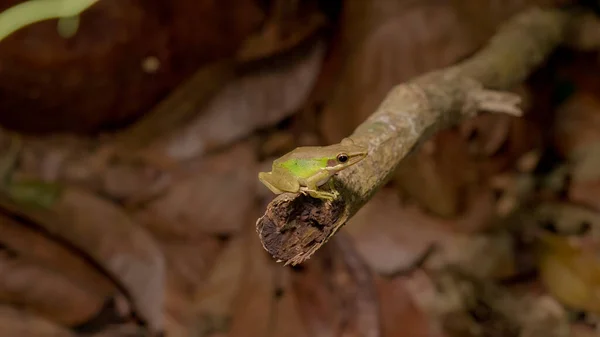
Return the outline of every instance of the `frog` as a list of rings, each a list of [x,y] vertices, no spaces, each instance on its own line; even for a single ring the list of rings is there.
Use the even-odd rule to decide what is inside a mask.
[[[334,188],[332,177],[341,171],[358,163],[364,159],[368,153],[367,149],[346,138],[341,143],[325,146],[308,146],[298,147],[274,161],[270,172],[259,172],[258,177],[261,182],[274,193],[278,195],[286,192],[307,194],[313,198],[330,201],[335,199],[340,193]],[[330,192],[318,189],[328,183]]]

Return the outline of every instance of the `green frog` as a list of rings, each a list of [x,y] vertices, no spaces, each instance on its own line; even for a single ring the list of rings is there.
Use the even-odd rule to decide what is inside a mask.
[[[332,200],[340,194],[333,187],[333,182],[330,178],[340,171],[358,163],[366,157],[368,152],[366,148],[356,145],[349,139],[344,139],[341,143],[327,146],[315,146],[299,147],[277,159],[273,163],[271,172],[259,172],[258,179],[275,194],[280,194],[286,192],[307,194],[314,198],[326,200]],[[324,191],[317,189],[328,182],[331,192]]]

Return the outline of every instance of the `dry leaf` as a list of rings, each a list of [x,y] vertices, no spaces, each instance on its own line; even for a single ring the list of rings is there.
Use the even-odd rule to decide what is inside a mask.
[[[175,182],[170,186],[167,194],[149,204],[135,216],[160,238],[193,238],[207,233],[218,234],[232,234],[252,223],[247,221],[249,213],[254,206],[253,195],[257,178],[257,171],[254,147],[254,143],[246,141],[235,145],[225,151],[202,159],[198,167],[194,167],[192,175]]]
[[[222,242],[214,237],[204,236],[186,240],[163,241],[161,246],[166,258],[167,263],[166,298],[165,309],[167,317],[166,330],[170,336],[186,336],[196,329],[197,323],[197,316],[195,316],[194,306],[195,294],[202,287],[223,247]]]
[[[597,337],[598,333],[597,329],[581,323],[574,323],[576,324],[572,324],[570,329],[571,331],[569,336],[572,337]]]
[[[513,15],[521,11],[531,7],[550,7],[563,5],[574,2],[571,0],[486,0],[482,1],[478,0],[451,0],[450,3],[456,10],[459,14],[459,19],[469,26],[469,34],[479,42],[484,42],[493,34],[500,25]]]
[[[100,1],[83,13],[80,26],[76,35],[66,40],[56,33],[56,20],[47,20],[24,28],[2,42],[0,56],[1,69],[0,98],[2,125],[32,131],[72,131],[79,132],[94,131],[130,121],[146,112],[162,96],[201,65],[219,59],[234,56],[241,43],[262,22],[263,14],[256,0],[215,1],[209,0],[186,0],[165,2],[158,0],[129,0],[117,2]],[[16,2],[11,0],[0,5],[3,10]],[[153,59],[154,67],[145,66],[148,58]]]
[[[569,199],[598,208],[598,189],[600,182],[600,169],[598,169],[598,155],[600,151],[600,108],[600,102],[595,96],[585,92],[578,92],[573,95],[557,109],[555,124],[555,135],[554,139],[556,148],[569,159],[571,180],[568,190]]]
[[[31,313],[66,326],[74,326],[84,323],[101,310],[106,299],[86,289],[85,284],[78,284],[51,270],[32,263],[7,251],[0,251],[0,292],[0,301],[23,309]]]
[[[0,215],[0,245],[28,260],[60,273],[73,282],[83,285],[87,288],[100,296],[108,298],[116,295],[121,296],[115,284],[110,279],[94,266],[87,261],[75,250],[69,248],[45,236],[40,232],[33,229],[30,224],[19,222],[5,215]]]
[[[595,314],[600,314],[600,260],[598,256],[598,244],[594,247],[587,247],[574,240],[547,232],[539,232],[537,243],[538,252],[537,259],[541,280],[551,294],[558,300],[569,308],[589,312]]]
[[[140,337],[144,336],[144,330],[140,326],[133,324],[122,324],[120,325],[110,326],[102,331],[91,335],[88,337]]]
[[[161,246],[166,258],[170,281],[174,281],[178,288],[184,291],[186,296],[191,300],[189,297],[194,295],[198,286],[205,280],[216,259],[223,248],[223,242],[215,237],[204,236],[206,237],[183,241],[171,241],[161,242]]]
[[[476,183],[476,167],[467,152],[467,144],[458,134],[455,130],[443,130],[434,138],[427,142],[414,153],[403,160],[395,173],[394,180],[401,190],[423,207],[437,215],[444,217],[450,217],[455,216],[464,210],[467,197],[466,192],[469,183]]]
[[[301,337],[307,337],[311,336],[307,329],[299,311],[298,300],[292,289],[290,270],[282,269],[274,271],[277,274],[275,294],[274,321],[272,331],[271,329],[272,336]]]
[[[329,246],[324,246],[313,258],[302,265],[292,274],[293,290],[298,302],[299,311],[303,318],[310,336],[317,337],[331,337],[336,336],[336,328],[340,321],[334,290],[328,281],[328,273],[322,265],[321,256],[325,254],[325,250]]]
[[[277,0],[271,2],[270,15],[262,27],[261,31],[254,34],[248,38],[238,52],[237,59],[242,62],[250,62],[266,58],[289,50],[297,46],[311,37],[325,24],[325,18],[322,13],[318,12],[315,3],[316,2]]]
[[[282,272],[273,268],[282,268],[282,266],[276,264],[266,253],[258,240],[250,240],[243,263],[244,267],[241,287],[238,296],[235,301],[235,307],[228,336],[231,337],[262,337],[267,335],[274,328],[272,325],[272,319],[275,312],[275,295],[274,273]]]
[[[49,210],[24,208],[5,199],[1,200],[2,207],[25,218],[30,219],[52,235],[66,241],[92,259],[117,281],[127,292],[139,317],[148,324],[151,330],[158,331],[162,329],[164,290],[164,258],[157,244],[149,234],[130,219],[122,210],[90,193],[74,188],[66,188],[61,197]]]
[[[382,316],[382,337],[430,337],[435,336],[429,326],[429,319],[421,309],[414,303],[409,291],[406,287],[405,281],[398,277],[392,280],[377,278],[379,300]]]
[[[203,286],[197,290],[193,297],[193,311],[198,321],[194,325],[197,329],[196,333],[202,336],[219,332],[214,325],[215,320],[226,323],[230,323],[235,309],[235,300],[242,285],[243,274],[242,273],[245,269],[244,262],[246,261],[247,245],[249,239],[255,239],[249,237],[243,238],[238,236],[231,241],[219,256],[214,264],[209,276]]]
[[[322,127],[322,132],[329,143],[337,142],[347,135],[374,111],[392,87],[425,72],[452,64],[473,51],[475,47],[464,27],[451,6],[447,4],[425,4],[407,8],[398,15],[388,19],[368,32],[365,42],[356,48],[356,54],[352,55],[350,63],[344,71],[342,80],[337,91],[325,109]],[[349,41],[355,42],[351,36]]]
[[[576,159],[584,155],[587,150],[591,147],[595,147],[600,141],[600,101],[594,95],[583,92],[578,92],[570,97],[556,110],[554,138],[557,149],[564,155]]]
[[[324,55],[324,46],[322,42],[318,42],[300,54],[283,60],[277,64],[269,63],[267,67],[254,68],[230,83],[213,98],[199,116],[182,129],[174,131],[170,136],[154,144],[150,149],[164,154],[177,160],[185,160],[200,156],[216,148],[220,148],[251,133],[257,129],[275,124],[298,110],[307,98],[318,76]]]
[[[427,267],[438,267],[450,264],[460,266],[476,275],[483,275],[487,277],[501,277],[514,273],[512,249],[512,241],[500,234],[480,235],[469,235],[468,232],[485,230],[492,224],[493,206],[490,192],[486,190],[473,195],[468,208],[463,216],[455,219],[441,219],[426,213],[417,206],[402,205],[396,193],[391,188],[384,188],[348,222],[344,229],[354,238],[357,249],[373,270],[384,275],[409,272],[426,257]]]
[[[369,269],[355,249],[350,238],[339,232],[334,239],[309,261],[303,265],[298,272],[293,274],[293,285],[301,312],[311,336],[319,337],[332,336],[381,337],[380,315],[376,288]]]
[[[22,336],[33,337],[75,337],[75,334],[66,329],[26,311],[21,310],[5,305],[0,305],[0,328],[3,336],[12,337]]]
[[[573,182],[569,185],[568,193],[568,197],[570,201],[583,204],[596,210],[600,212],[600,180],[594,180],[596,181]]]
[[[398,196],[391,189],[383,189],[351,219],[344,229],[353,237],[357,249],[370,266],[378,273],[387,274],[408,269],[435,243],[443,242],[452,236],[452,229],[446,227],[439,222],[422,215],[419,211],[413,208],[412,210],[402,208]]]

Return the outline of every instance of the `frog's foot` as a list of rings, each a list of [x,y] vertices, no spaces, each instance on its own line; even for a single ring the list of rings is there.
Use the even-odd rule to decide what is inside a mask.
[[[339,194],[337,191],[333,192],[334,193],[329,192],[314,190],[306,190],[306,191],[311,197],[323,200],[331,201],[335,199]]]

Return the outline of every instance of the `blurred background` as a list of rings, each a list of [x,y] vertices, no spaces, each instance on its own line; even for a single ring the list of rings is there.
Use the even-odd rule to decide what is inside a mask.
[[[600,314],[600,27],[597,2],[568,0],[99,0],[81,14],[76,32],[64,36],[55,18],[29,25],[0,41],[0,192],[0,336],[319,337],[598,336],[596,315]],[[402,162],[392,180],[329,242],[308,261],[294,268],[275,261],[263,248],[254,225],[274,196],[256,179],[259,171],[270,171],[273,160],[299,146],[336,144],[374,112],[391,88],[427,72],[449,66],[474,55],[508,18],[532,7],[567,8],[577,5],[585,12],[578,46],[560,46],[525,82],[511,90],[523,98],[524,117],[484,113],[453,128],[440,131]],[[21,0],[2,0],[0,11],[21,4]]]

